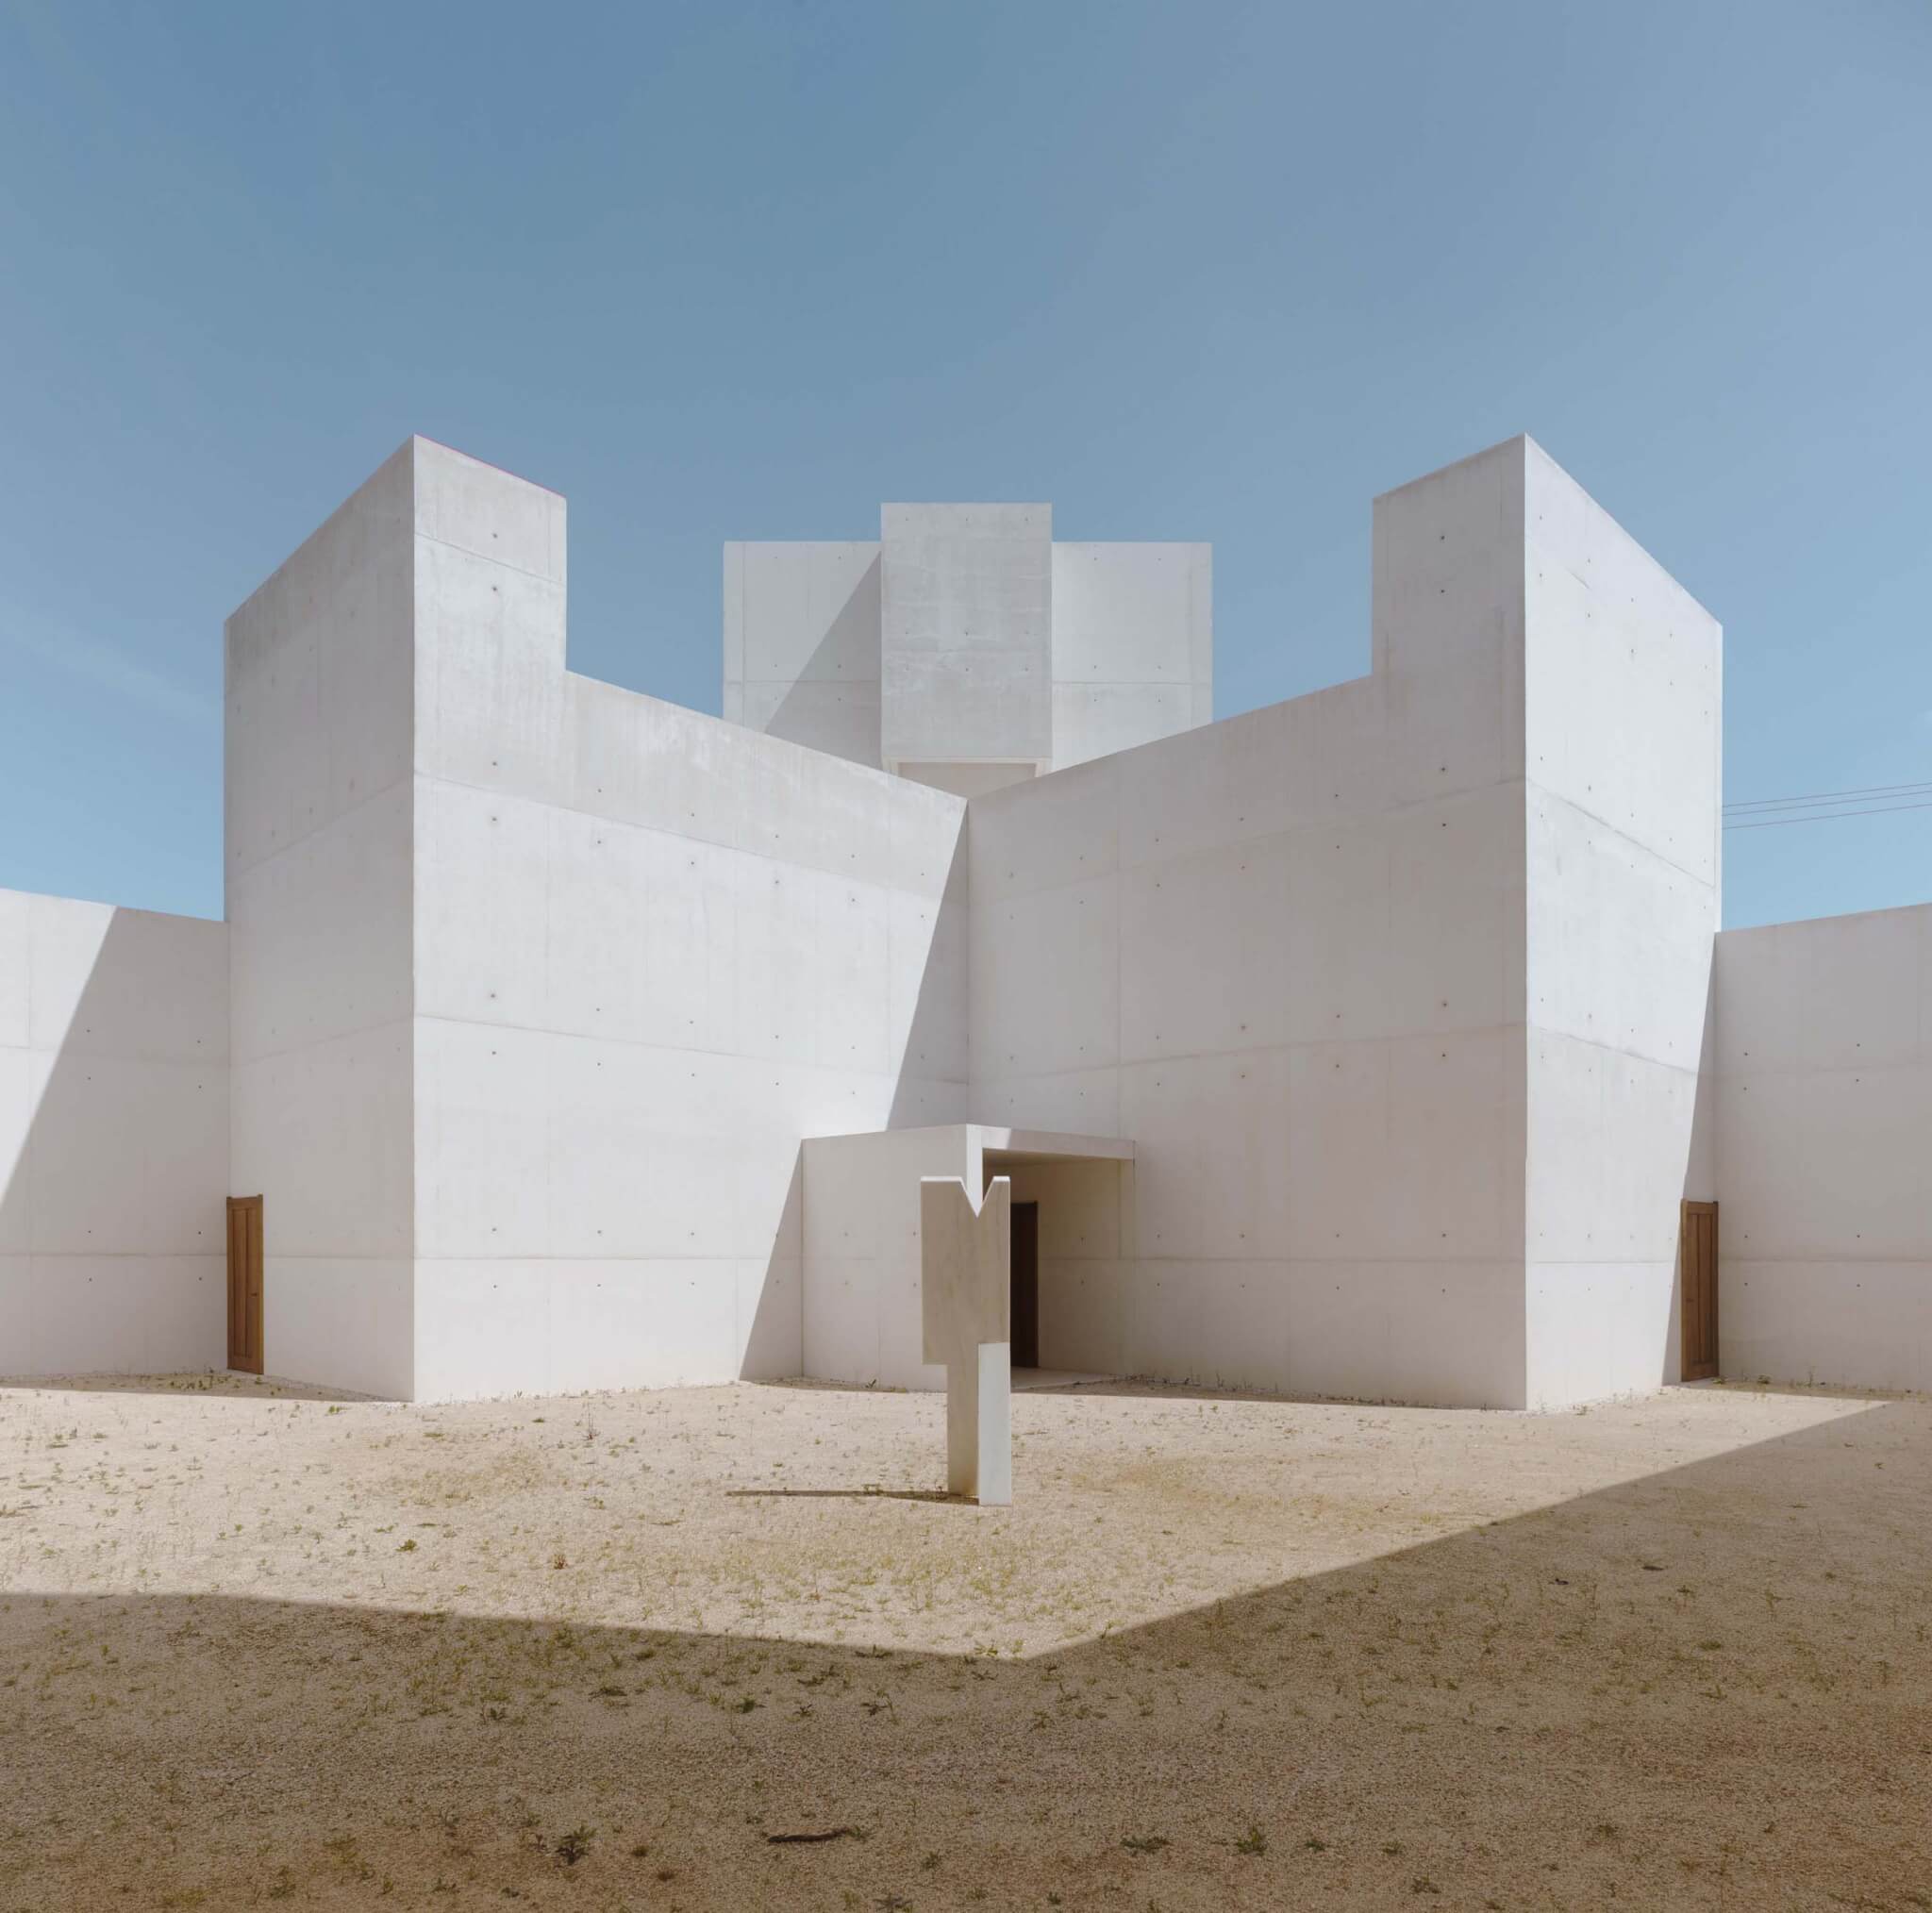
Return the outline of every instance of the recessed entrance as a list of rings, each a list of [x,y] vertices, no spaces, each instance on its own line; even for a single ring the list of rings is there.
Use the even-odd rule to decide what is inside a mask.
[[[1011,1204],[1010,1361],[1014,1369],[1039,1368],[1039,1205],[1035,1200]]]
[[[1680,1232],[1680,1278],[1682,1297],[1682,1341],[1681,1378],[1686,1381],[1715,1378],[1719,1374],[1718,1253],[1718,1203],[1683,1201]]]
[[[1016,1390],[1095,1380],[1119,1372],[1124,1331],[1120,1278],[1122,1226],[1134,1148],[1126,1139],[961,1123],[808,1139],[803,1144],[803,1290],[799,1309],[805,1372],[816,1378],[927,1389],[942,1385],[943,1366],[924,1361],[923,1187],[927,1179],[958,1180],[980,1202],[1000,1176],[1009,1185],[1008,1322],[1002,1328]]]
[[[231,1369],[259,1374],[263,1372],[262,1273],[263,1268],[263,1198],[258,1195],[227,1199],[227,1366]]]

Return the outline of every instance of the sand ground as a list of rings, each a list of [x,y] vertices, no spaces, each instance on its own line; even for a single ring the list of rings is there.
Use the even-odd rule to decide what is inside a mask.
[[[751,1386],[425,1408],[349,1401],[231,1377],[0,1388],[0,1907],[1932,1907],[1932,1401],[1722,1386],[1554,1417],[1368,1408],[1123,1386],[1016,1398],[1016,1505],[991,1511],[939,1499],[940,1399],[798,1386]]]

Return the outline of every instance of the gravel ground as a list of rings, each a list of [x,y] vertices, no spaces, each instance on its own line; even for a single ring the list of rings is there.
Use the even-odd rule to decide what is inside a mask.
[[[1932,1907],[1932,1400],[1709,1386],[1558,1417],[1409,1410],[1119,1386],[1016,1397],[1016,1505],[986,1511],[941,1498],[941,1401],[797,1384],[406,1408],[227,1376],[0,1387],[0,1907],[832,1908],[1350,1906]]]

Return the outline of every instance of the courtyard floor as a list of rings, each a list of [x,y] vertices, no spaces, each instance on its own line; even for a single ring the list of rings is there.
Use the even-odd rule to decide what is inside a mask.
[[[1015,1397],[1015,1506],[988,1511],[941,1499],[941,1398],[766,1385],[425,1408],[365,1403],[225,1376],[0,1388],[0,1906],[22,1909],[291,1906],[932,1909],[941,1907],[1932,1907],[1932,1401],[1722,1386],[1552,1417],[1409,1410],[1111,1386]]]

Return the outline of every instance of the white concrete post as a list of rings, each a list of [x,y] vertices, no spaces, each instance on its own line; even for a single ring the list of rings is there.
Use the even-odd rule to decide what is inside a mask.
[[[977,1208],[966,1185],[956,1176],[921,1179],[923,1353],[925,1361],[944,1364],[947,1374],[947,1492],[975,1497],[981,1505],[1007,1505],[1011,1501],[1010,1345],[1010,1182],[996,1177]]]

